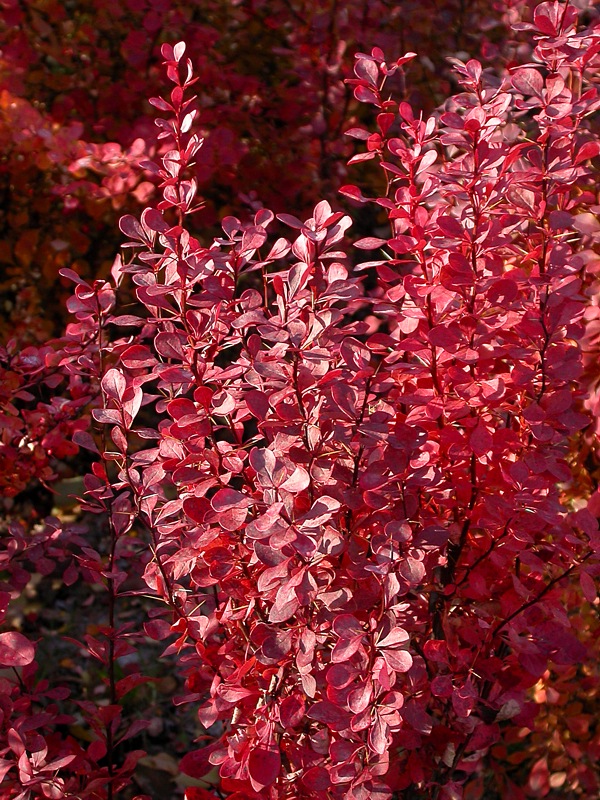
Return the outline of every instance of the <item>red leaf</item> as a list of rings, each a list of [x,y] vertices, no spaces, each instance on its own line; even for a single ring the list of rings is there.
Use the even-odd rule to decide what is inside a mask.
[[[535,8],[534,17],[534,23],[540,32],[553,37],[557,35],[560,22],[560,16],[563,12],[562,5],[556,2],[544,2]]]
[[[381,107],[379,92],[374,88],[363,85],[357,85],[354,90],[354,97],[360,102],[372,103],[379,107]]]
[[[307,471],[302,467],[298,466],[290,476],[281,484],[280,488],[295,494],[301,492],[309,486],[310,482],[310,477]]]
[[[325,792],[331,787],[331,779],[328,771],[323,767],[319,766],[315,766],[306,771],[302,778],[302,783],[312,792]]]
[[[342,730],[349,726],[350,718],[350,714],[345,710],[327,700],[323,700],[313,704],[308,711],[308,717],[317,721],[322,722],[333,730]]]
[[[378,641],[377,646],[378,648],[393,647],[406,643],[409,639],[409,634],[402,627],[396,627],[391,630],[389,634],[382,639]],[[416,563],[420,564],[422,563],[417,561]],[[424,575],[424,568],[423,570],[423,577]]]
[[[124,215],[119,221],[119,227],[122,232],[131,239],[136,240],[143,243],[147,243],[147,237],[139,221],[131,215]]]
[[[437,152],[434,150],[429,150],[423,156],[416,171],[416,174],[419,175],[433,165],[437,158]]]
[[[114,368],[110,368],[105,374],[102,379],[101,384],[104,391],[107,396],[112,399],[121,399],[127,387],[127,381],[121,372]]]
[[[434,345],[450,352],[454,351],[460,344],[463,338],[462,334],[456,323],[452,323],[449,325],[437,325],[430,330],[428,334],[429,341]]]
[[[360,249],[371,250],[379,248],[387,244],[387,240],[375,237],[367,237],[359,240],[354,243],[354,246]]]
[[[396,253],[403,254],[413,251],[418,243],[414,237],[403,235],[401,235],[387,241],[387,245]]]
[[[274,748],[255,747],[250,750],[250,754],[248,760],[248,771],[253,789],[259,792],[276,781],[281,769],[281,757],[278,749]]]
[[[283,257],[290,251],[291,245],[289,241],[281,236],[275,243],[269,252],[266,258],[267,261],[275,260]]]
[[[379,71],[377,65],[373,60],[365,58],[358,58],[354,67],[354,71],[358,78],[364,80],[373,87],[376,87],[379,74]]]
[[[278,214],[277,218],[285,224],[295,229],[299,230],[304,227],[304,223],[296,217],[292,215],[286,214]]]
[[[348,694],[348,707],[355,713],[360,713],[365,710],[371,701],[373,695],[372,688],[370,683],[365,683]]]
[[[592,141],[594,142],[586,142],[577,152],[574,160],[574,164],[577,165],[587,160],[594,158],[600,154],[600,142]]]
[[[244,398],[248,409],[257,419],[264,420],[266,417],[270,408],[269,403],[268,395],[258,390],[251,390],[245,393]]]
[[[402,673],[407,672],[412,667],[413,661],[411,654],[408,651],[399,649],[385,649],[382,655],[389,667],[396,672]]]
[[[150,230],[163,233],[169,230],[170,227],[164,219],[162,214],[156,209],[152,208],[146,208],[142,214],[141,219],[144,226]]]
[[[91,451],[99,455],[99,451],[95,442],[91,434],[86,431],[75,431],[72,438],[73,442],[79,446]]]
[[[156,357],[152,354],[148,347],[141,345],[132,345],[125,350],[121,356],[121,363],[128,369],[139,369],[145,367],[151,367],[155,365],[157,361]]]
[[[247,511],[246,507],[236,506],[220,513],[218,520],[219,525],[226,530],[233,531],[238,530],[242,528],[247,516]]]
[[[295,727],[301,724],[305,716],[306,710],[305,701],[303,695],[296,693],[285,698],[281,703],[279,711],[280,721],[283,727],[287,730]]]
[[[365,198],[359,188],[353,185],[345,185],[339,189],[339,193],[359,203],[364,203],[369,202],[369,198]]]
[[[204,522],[206,515],[210,508],[209,501],[205,498],[192,496],[186,498],[183,502],[183,509],[186,515],[195,522],[200,523]]]
[[[465,233],[463,228],[459,221],[453,217],[447,216],[441,216],[437,218],[438,227],[444,235],[462,239]]]
[[[263,227],[252,227],[243,232],[241,248],[241,253],[248,253],[258,249],[263,245],[267,238],[267,234]]]
[[[164,332],[160,332],[155,338],[154,344],[158,353],[165,358],[173,358],[179,360],[183,360],[185,356],[180,336],[174,333]]]
[[[399,566],[399,573],[413,586],[419,585],[425,576],[425,568],[422,562],[410,556],[402,560]]]
[[[329,496],[325,495],[314,502],[310,510],[301,520],[301,527],[311,529],[319,527],[326,523],[341,506],[339,501]]]
[[[362,641],[362,637],[355,637],[351,639],[340,639],[335,645],[331,653],[331,663],[342,663],[346,662],[357,652],[361,645]]]
[[[221,488],[211,500],[211,504],[214,510],[219,513],[234,508],[247,508],[253,504],[252,499],[243,493],[233,489],[227,488]]]
[[[0,665],[8,667],[22,667],[28,665],[33,661],[35,654],[35,650],[34,646],[27,638],[17,631],[10,631],[0,634]]]
[[[593,603],[596,601],[598,594],[597,588],[594,579],[586,572],[581,572],[580,577],[580,583],[584,596],[588,602]]]
[[[209,757],[213,751],[221,746],[219,742],[215,742],[209,746],[189,752],[181,759],[179,766],[181,772],[191,777],[200,779],[213,769],[213,764],[209,761]]]
[[[470,437],[469,442],[473,451],[476,456],[482,456],[488,454],[491,450],[493,446],[493,439],[491,434],[486,425],[480,421],[479,421]]]
[[[387,724],[377,715],[375,722],[370,729],[368,739],[370,749],[376,753],[382,755],[387,749],[387,739],[389,728]]]
[[[543,78],[536,68],[521,68],[511,75],[511,82],[516,90],[527,96],[535,95],[540,96],[543,89]]]
[[[274,604],[270,610],[268,620],[273,623],[280,623],[286,621],[293,616],[300,606],[300,603],[296,594],[293,586],[284,585],[278,590]]]

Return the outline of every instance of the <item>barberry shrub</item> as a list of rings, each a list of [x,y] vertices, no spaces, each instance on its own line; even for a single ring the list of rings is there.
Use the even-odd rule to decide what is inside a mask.
[[[103,406],[92,411],[100,432],[95,440],[79,430],[76,440],[100,454],[86,480],[85,508],[108,518],[110,543],[106,565],[95,567],[108,592],[110,615],[105,648],[89,643],[108,669],[130,647],[131,629],[119,625],[114,611],[132,589],[123,590],[131,541],[145,536],[144,591],[161,601],[143,628],[157,642],[173,637],[164,654],[176,658],[187,688],[176,702],[196,706],[206,745],[184,755],[180,769],[199,781],[219,770],[218,794],[236,798],[420,798],[543,797],[555,789],[592,799],[600,788],[595,758],[600,740],[595,731],[570,758],[568,771],[543,754],[533,762],[521,740],[535,728],[539,699],[584,681],[590,697],[597,694],[596,639],[581,633],[577,614],[597,609],[599,525],[577,483],[582,432],[589,427],[580,343],[594,253],[595,172],[591,162],[600,152],[590,116],[598,109],[599,27],[589,8],[587,22],[568,1],[537,4],[531,21],[516,24],[535,44],[529,62],[498,75],[474,60],[453,62],[461,90],[430,118],[386,94],[413,54],[389,62],[378,48],[356,57],[354,96],[377,110],[376,130],[349,130],[367,149],[350,160],[378,162],[385,191],[374,198],[353,184],[341,190],[359,209],[370,206],[382,224],[376,235],[350,242],[351,217],[321,199],[309,220],[260,208],[250,222],[225,216],[222,235],[206,247],[197,228],[202,203],[190,167],[203,142],[195,132],[194,74],[183,43],[162,46],[172,93],[149,101],[166,116],[156,122],[169,147],[159,164],[146,163],[162,186],[159,206],[120,220],[130,258],[115,261],[111,283],[77,281],[77,314],[58,362],[67,374],[99,380]],[[117,765],[114,744],[122,718],[113,671],[109,711],[87,708],[102,744],[52,761],[27,756],[28,728],[6,740],[2,765],[6,775],[31,774],[25,796],[113,797],[129,778],[136,755]],[[1,639],[0,664],[28,669],[34,654],[15,632]],[[131,279],[139,308],[120,309],[117,288]],[[97,765],[91,787],[81,788],[87,763]],[[205,800],[213,791],[194,786],[188,800]],[[11,689],[16,697],[28,689],[21,676]]]

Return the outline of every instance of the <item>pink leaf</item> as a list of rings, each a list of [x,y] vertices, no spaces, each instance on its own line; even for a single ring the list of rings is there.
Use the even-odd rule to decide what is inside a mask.
[[[425,576],[425,568],[422,561],[421,561],[409,556],[402,560],[399,567],[399,571],[404,578],[411,584],[416,586],[422,581]]]
[[[160,332],[155,338],[154,344],[158,353],[165,358],[171,358],[179,360],[183,360],[185,356],[182,343],[180,336],[174,333],[164,332]]]
[[[562,5],[556,2],[544,2],[535,8],[534,17],[534,23],[540,32],[553,37],[557,35],[560,22],[560,16],[562,13]]]
[[[335,645],[331,653],[331,663],[345,663],[358,651],[362,643],[362,637],[355,637],[351,639],[340,639]]]
[[[335,633],[342,638],[347,639],[363,635],[364,631],[358,620],[352,614],[341,614],[334,619],[332,627]]]
[[[348,695],[348,706],[355,714],[360,713],[365,710],[371,701],[373,695],[371,683],[364,683]]]
[[[156,358],[151,352],[149,348],[140,344],[136,344],[129,347],[121,354],[121,363],[128,369],[137,369],[154,366],[157,362]]]
[[[434,150],[429,150],[424,154],[416,171],[416,174],[419,175],[431,166],[433,165],[437,158],[437,152]]]

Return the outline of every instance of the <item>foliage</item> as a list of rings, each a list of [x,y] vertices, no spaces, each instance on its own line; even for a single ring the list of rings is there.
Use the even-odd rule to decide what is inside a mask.
[[[137,168],[140,161],[156,153],[157,134],[147,96],[161,92],[160,44],[186,36],[201,85],[201,131],[206,143],[198,157],[196,172],[206,203],[203,222],[208,240],[220,218],[263,203],[279,212],[293,207],[301,214],[344,182],[349,146],[341,134],[357,109],[344,79],[350,77],[353,52],[377,45],[390,49],[419,42],[420,56],[412,70],[407,97],[419,107],[433,107],[447,95],[449,71],[444,57],[466,50],[475,56],[484,47],[489,58],[498,58],[504,29],[503,10],[492,14],[486,1],[433,0],[403,2],[401,7],[382,0],[332,0],[321,4],[300,0],[192,0],[130,0],[126,3],[101,0],[5,0],[0,28],[0,189],[3,200],[0,211],[3,313],[0,330],[4,340],[17,332],[19,342],[37,344],[62,331],[67,287],[57,279],[59,268],[70,267],[87,279],[106,277],[119,246],[117,219],[122,213],[138,213],[154,194],[154,183]],[[54,309],[46,309],[43,302],[49,291],[58,300]]]
[[[154,161],[141,162],[162,194],[157,206],[120,218],[129,258],[117,258],[105,280],[87,281],[71,268],[60,273],[77,284],[68,308],[75,317],[61,340],[17,354],[12,344],[2,356],[15,403],[7,409],[6,439],[21,459],[40,457],[39,477],[50,481],[54,461],[76,444],[93,454],[81,508],[105,527],[99,543],[82,527],[51,518],[29,530],[13,522],[4,543],[2,605],[22,594],[31,574],[59,570],[66,586],[97,586],[106,600],[106,623],[78,645],[104,671],[106,701],[69,699],[65,685],[50,686],[36,671],[34,643],[14,629],[0,634],[2,717],[0,765],[9,797],[112,798],[128,791],[140,752],[123,745],[148,723],[125,715],[126,698],[149,678],[141,669],[117,674],[145,637],[163,643],[186,687],[176,702],[197,711],[203,745],[184,754],[180,770],[199,783],[185,791],[189,800],[218,796],[236,798],[442,798],[598,796],[598,735],[590,706],[598,696],[597,648],[598,506],[590,460],[595,449],[586,383],[594,377],[594,323],[582,347],[585,317],[595,320],[596,159],[600,146],[591,117],[598,108],[599,26],[592,8],[545,1],[511,20],[522,61],[484,69],[478,60],[452,60],[460,91],[425,115],[406,99],[406,76],[416,54],[389,61],[378,45],[358,54],[348,86],[357,102],[375,108],[374,131],[357,111],[349,135],[366,146],[349,164],[374,164],[381,178],[341,187],[357,219],[366,208],[381,227],[350,243],[351,216],[321,197],[305,220],[302,201],[275,212],[256,204],[251,221],[228,214],[210,246],[197,227],[203,209],[198,174],[205,147],[197,117],[204,89],[182,42],[161,46],[172,91],[149,102],[160,111]],[[142,627],[121,617],[132,597],[157,599]],[[77,714],[93,733],[87,747],[69,732]]]

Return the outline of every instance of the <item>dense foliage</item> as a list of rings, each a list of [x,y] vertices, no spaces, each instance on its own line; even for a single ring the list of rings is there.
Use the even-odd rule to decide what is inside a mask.
[[[599,499],[597,488],[597,187],[600,21],[593,4],[565,2],[463,5],[432,3],[432,13],[453,23],[424,40],[424,4],[336,3],[316,13],[312,3],[247,3],[131,3],[128,33],[116,7],[93,3],[61,16],[57,4],[8,4],[14,18],[3,57],[23,80],[18,101],[7,90],[5,135],[46,187],[29,202],[15,176],[6,180],[23,207],[6,221],[8,262],[32,263],[74,285],[66,332],[48,342],[49,320],[32,330],[25,317],[1,350],[4,524],[1,546],[0,775],[6,798],[158,798],[143,781],[143,768],[160,764],[145,703],[166,669],[175,676],[173,717],[197,719],[196,741],[178,741],[169,755],[182,756],[168,791],[187,800],[285,798],[595,798],[600,790],[598,709]],[[79,636],[76,623],[55,631],[17,614],[40,580],[99,615]],[[106,227],[121,212],[120,230],[127,240],[111,266],[73,260],[75,230],[85,216],[93,259],[109,257]],[[31,500],[37,486],[58,487],[83,475],[75,515]],[[172,88],[143,102],[159,79],[153,56],[159,47]],[[427,77],[429,53],[452,54],[452,73]],[[253,61],[252,36],[282,61]],[[75,65],[98,55],[98,78]],[[94,133],[115,137],[119,144],[85,144]],[[70,49],[56,42],[56,25],[74,41]],[[60,651],[64,675],[44,662]],[[469,38],[467,18],[490,35]],[[36,115],[26,97],[41,86]],[[33,54],[27,31],[36,32],[42,43]],[[150,107],[159,111],[153,135],[148,124]],[[50,62],[52,81],[33,68]],[[354,156],[339,136],[347,125]],[[478,61],[458,51],[476,46]],[[347,50],[361,48],[349,68]]]

